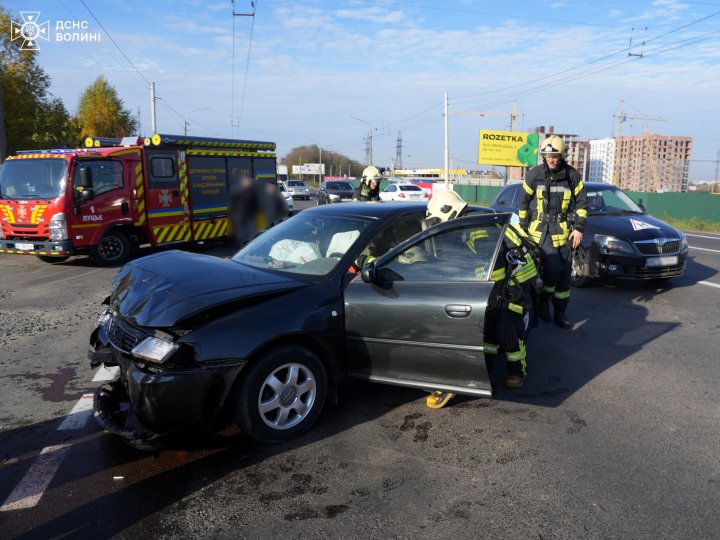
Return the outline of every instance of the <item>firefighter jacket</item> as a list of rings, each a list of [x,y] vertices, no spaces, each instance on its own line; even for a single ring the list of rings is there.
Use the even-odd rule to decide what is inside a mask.
[[[529,170],[524,181],[519,206],[519,215],[520,225],[538,245],[543,242],[545,233],[551,236],[554,247],[559,248],[566,244],[570,231],[567,219],[570,210],[571,200],[575,200],[575,210],[574,229],[583,232],[587,214],[587,197],[582,179],[578,171],[563,160],[557,171],[550,171],[545,163]]]
[[[538,274],[536,263],[531,250],[525,244],[521,238],[521,232],[509,224],[505,229],[503,241],[490,277],[495,283],[491,296],[490,303],[504,307],[522,316],[531,300],[528,291]],[[466,244],[472,252],[476,253],[474,244],[479,238],[487,237],[487,230],[478,230],[472,232]],[[475,272],[484,272],[486,268],[480,267]]]

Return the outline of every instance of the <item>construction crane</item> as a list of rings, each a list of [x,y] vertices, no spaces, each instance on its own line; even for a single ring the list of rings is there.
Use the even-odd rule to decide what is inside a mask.
[[[624,102],[622,99],[617,114],[614,116],[617,120],[617,128],[615,134],[615,143],[613,165],[613,184],[619,187],[621,182],[620,179],[620,150],[623,128],[623,123],[628,120],[664,121],[666,120],[661,117],[652,117],[644,115],[626,115],[624,107]],[[650,150],[649,140],[649,136],[646,131],[646,141],[648,145],[646,148]],[[657,175],[657,169],[655,165],[654,172]]]
[[[512,112],[495,112],[475,111],[471,110],[467,111],[459,111],[455,114],[460,115],[474,115],[484,117],[491,117],[489,116],[498,117],[505,117],[510,116],[511,124],[510,130],[515,132],[515,128],[517,120],[517,103],[513,102]]]
[[[513,100],[512,112],[497,112],[475,111],[471,110],[467,111],[458,111],[456,115],[474,115],[484,117],[507,117],[509,114],[511,123],[509,131],[514,132],[516,128],[517,116],[517,103]],[[511,167],[506,167],[504,184],[508,184],[507,183]]]

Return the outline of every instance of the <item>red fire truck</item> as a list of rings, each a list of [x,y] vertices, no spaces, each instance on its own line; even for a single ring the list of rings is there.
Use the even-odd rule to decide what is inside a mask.
[[[135,247],[148,243],[154,246],[221,238],[228,235],[228,192],[243,175],[257,180],[276,183],[275,143],[269,142],[156,134],[143,140],[136,137],[119,139],[87,137],[84,149],[21,151],[4,162],[0,171],[0,254],[34,255],[47,262],[59,262],[73,255],[87,253],[99,265],[121,264],[126,261]]]

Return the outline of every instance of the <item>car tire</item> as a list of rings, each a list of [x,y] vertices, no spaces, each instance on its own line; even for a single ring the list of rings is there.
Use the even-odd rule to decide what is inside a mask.
[[[571,285],[580,288],[590,286],[592,279],[589,274],[589,256],[586,249],[580,246],[578,249],[573,251],[572,255],[571,270]]]
[[[306,348],[295,346],[285,346],[268,351],[252,361],[239,375],[240,379],[233,393],[233,415],[238,426],[249,438],[262,443],[276,443],[289,440],[301,434],[311,427],[320,415],[327,395],[327,377],[325,369],[319,358]]]
[[[90,251],[90,259],[97,265],[102,266],[121,265],[129,260],[131,253],[131,246],[130,241],[124,233],[118,230],[109,230],[101,239],[98,245]]]
[[[70,257],[68,256],[57,256],[59,257],[51,256],[37,255],[37,258],[44,262],[49,263],[58,263],[66,261]]]

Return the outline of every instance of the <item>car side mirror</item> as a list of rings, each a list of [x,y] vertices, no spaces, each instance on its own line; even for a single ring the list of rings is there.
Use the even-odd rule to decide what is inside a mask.
[[[92,169],[89,167],[81,166],[80,169],[79,180],[79,184],[75,187],[81,187],[86,189],[89,188],[93,188],[93,184]]]
[[[361,277],[364,283],[374,283],[376,279],[376,269],[374,263],[368,263],[363,266],[361,273]]]
[[[643,213],[646,213],[646,208],[644,204],[642,199],[639,199],[637,204]]]

